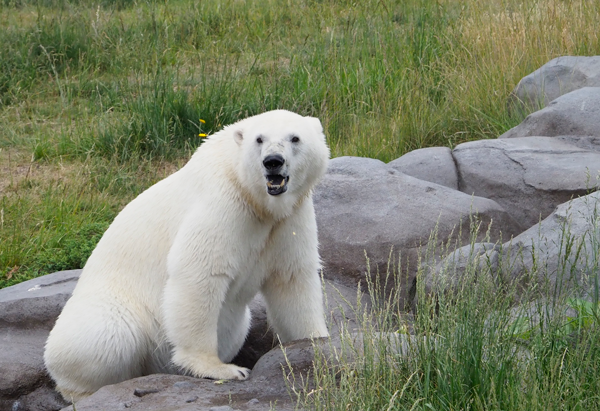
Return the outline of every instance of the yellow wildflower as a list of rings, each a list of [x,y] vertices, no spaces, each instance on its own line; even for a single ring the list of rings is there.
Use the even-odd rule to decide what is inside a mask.
[[[208,136],[208,135],[204,133],[200,133],[199,136],[200,137],[204,138]],[[199,119],[200,123],[204,124],[206,123],[205,120],[201,119]]]

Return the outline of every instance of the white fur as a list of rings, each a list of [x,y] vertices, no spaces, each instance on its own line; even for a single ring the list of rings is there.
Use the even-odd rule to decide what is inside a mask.
[[[250,323],[249,301],[260,291],[267,302],[269,320],[282,341],[327,335],[318,268],[317,231],[311,191],[325,171],[329,153],[319,120],[278,109],[243,120],[208,138],[183,168],[145,191],[123,209],[103,236],[88,261],[71,298],[67,303],[48,339],[44,357],[46,366],[64,397],[77,400],[106,385],[154,372],[173,372],[176,367],[196,376],[220,379],[247,379],[249,370],[228,363],[243,345]],[[263,159],[269,154],[280,154],[285,160],[284,170],[289,176],[288,191],[275,197],[267,193]],[[293,135],[300,138],[300,142],[292,142]]]

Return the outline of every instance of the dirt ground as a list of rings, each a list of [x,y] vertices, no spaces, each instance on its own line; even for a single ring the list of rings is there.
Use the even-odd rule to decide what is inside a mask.
[[[65,179],[73,170],[75,166],[66,166],[59,162],[58,164],[33,161],[31,153],[13,148],[0,148],[0,197],[7,195],[9,191],[13,190],[16,192],[23,182],[28,180],[43,181],[47,179]]]

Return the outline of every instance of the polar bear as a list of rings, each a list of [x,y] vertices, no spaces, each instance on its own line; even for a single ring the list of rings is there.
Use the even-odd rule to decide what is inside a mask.
[[[76,401],[94,392],[102,386],[157,372],[184,372],[197,377],[244,380],[250,375],[247,369],[229,363],[243,345],[251,321],[248,303],[260,291],[267,304],[268,320],[282,342],[303,338],[327,336],[320,279],[316,221],[311,191],[326,169],[329,154],[320,120],[281,110],[275,110],[242,120],[209,137],[181,169],[143,192],[123,209],[102,237],[86,264],[72,296],[65,306],[47,340],[44,358],[46,366],[60,393],[68,400]]]

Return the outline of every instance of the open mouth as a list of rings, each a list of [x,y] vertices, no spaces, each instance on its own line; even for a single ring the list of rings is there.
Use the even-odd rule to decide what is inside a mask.
[[[289,180],[289,176],[275,175],[267,175],[267,188],[268,194],[273,195],[273,196],[282,194],[287,191],[287,183]]]

